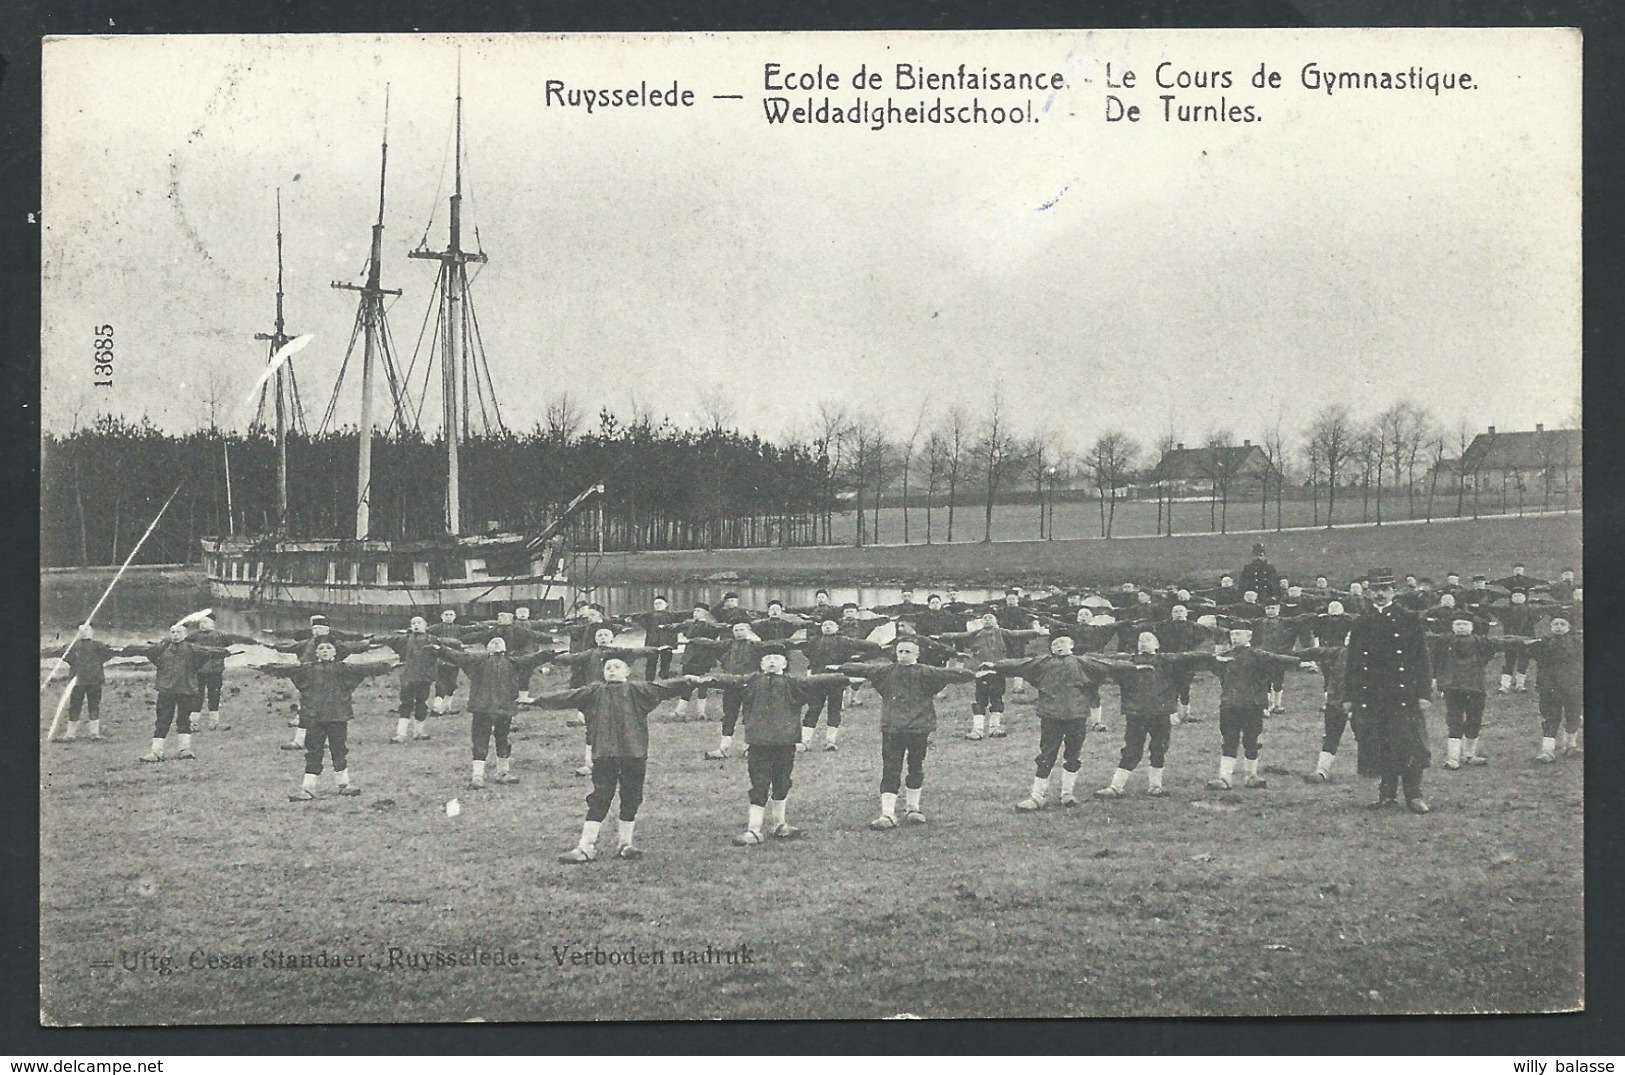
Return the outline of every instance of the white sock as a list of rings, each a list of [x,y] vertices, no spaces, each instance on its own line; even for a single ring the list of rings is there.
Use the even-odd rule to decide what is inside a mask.
[[[911,812],[917,812],[920,810],[923,787],[921,788],[906,788],[905,793],[907,810]]]
[[[805,745],[809,744],[813,737],[814,727],[803,725],[801,731],[801,743]]]
[[[471,766],[471,773],[472,779],[479,781],[483,781],[485,774],[486,764],[486,760],[473,760]]]
[[[316,792],[318,778],[317,774],[306,773],[303,777],[301,785],[303,789],[312,793]]]
[[[1110,786],[1115,790],[1119,792],[1124,790],[1131,774],[1130,771],[1122,768],[1116,768],[1110,782]],[[1154,772],[1161,772],[1157,770],[1151,770]]]
[[[986,725],[986,717],[982,714],[973,714],[973,731],[978,732],[984,732]]]
[[[760,834],[763,824],[763,820],[765,811],[764,807],[752,804],[749,808],[748,830],[755,833]]]
[[[1555,752],[1556,746],[1556,739],[1553,737],[1542,737],[1540,752],[1543,754],[1551,754]]]
[[[303,727],[299,727],[294,730],[293,744],[300,748],[304,748],[306,744],[306,733],[307,729]]]
[[[726,752],[730,750],[733,737],[725,735],[720,738],[719,752]]]
[[[68,721],[65,738],[78,738],[79,721]]]
[[[1102,723],[1102,707],[1097,706],[1090,709],[1090,713],[1091,721],[1095,723]]]
[[[1473,758],[1477,756],[1478,740],[1475,736],[1474,738],[1468,738],[1464,740],[1464,754],[1465,758]]]
[[[92,720],[87,722],[87,734],[93,738],[100,736],[100,720]]]
[[[825,742],[831,744],[835,744],[839,735],[840,727],[830,727],[826,726]]]
[[[407,737],[410,731],[411,722],[409,718],[402,717],[397,719],[396,724],[395,737],[403,739]]]
[[[335,778],[339,787],[347,787],[350,783],[350,771],[347,769],[335,771]]]
[[[1182,720],[1189,718],[1191,706],[1187,703],[1181,703],[1177,706]]]
[[[1164,770],[1160,767],[1150,767],[1148,770],[1148,786],[1151,788],[1161,788],[1163,784],[1163,776]]]
[[[1035,777],[1032,783],[1031,794],[1031,798],[1040,802],[1044,801],[1047,797],[1049,785],[1049,777]]]
[[[151,752],[156,755],[163,755],[165,746],[165,738],[153,737],[151,744]]]
[[[1329,775],[1336,760],[1336,754],[1330,753],[1322,750],[1319,754],[1317,764],[1317,771],[1325,775]]]
[[[1063,769],[1060,780],[1061,788],[1061,794],[1064,796],[1069,796],[1073,794],[1078,774],[1077,772],[1068,771]]]
[[[1259,758],[1248,758],[1244,760],[1244,766],[1245,776],[1249,779],[1256,778],[1258,773],[1259,763]]]
[[[1459,762],[1461,758],[1462,748],[1462,743],[1460,738],[1447,738],[1447,760],[1454,762]]]
[[[1565,746],[1572,749],[1578,745],[1578,733],[1572,733],[1564,732],[1564,738]]]
[[[1219,762],[1219,775],[1220,779],[1228,782],[1233,778],[1236,762],[1236,758],[1222,755]]]
[[[1520,691],[1525,689],[1526,673],[1516,673],[1515,678],[1515,687]]]
[[[418,735],[426,734],[427,726],[427,719],[415,719],[413,723],[413,734]]]
[[[681,716],[686,714],[688,709],[688,700],[680,698],[675,709],[675,715]]]
[[[178,733],[179,750],[183,751],[191,750],[191,733]]]
[[[444,715],[446,708],[446,699],[438,696],[433,699],[431,704],[432,712],[437,715]]]
[[[988,722],[989,730],[998,729],[1002,728],[1002,713],[999,712],[989,713]]]
[[[897,795],[896,793],[881,793],[881,812],[882,816],[895,819]]]
[[[584,749],[584,764],[590,768],[593,763],[593,752],[592,747],[589,743]]]
[[[618,842],[621,847],[632,846],[635,823],[635,820],[618,820]]]
[[[707,718],[708,714],[708,707],[709,697],[703,697],[696,700],[696,715],[702,720]]]
[[[584,821],[578,845],[579,849],[590,852],[595,849],[601,825],[601,822],[591,821]]]
[[[510,758],[502,757],[496,758],[496,769],[498,774],[505,775],[509,773],[510,765]]]
[[[220,721],[220,711],[217,709],[209,711],[209,727],[213,728],[219,725]]]
[[[1512,684],[1512,678],[1510,674],[1503,673],[1500,677],[1500,688],[1503,692],[1509,690]]]
[[[770,799],[769,804],[772,822],[775,827],[786,825],[786,815],[787,799]]]

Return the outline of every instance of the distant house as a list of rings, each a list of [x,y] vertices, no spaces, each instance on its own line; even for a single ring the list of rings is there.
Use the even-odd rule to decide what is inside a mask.
[[[1492,425],[1475,437],[1455,467],[1455,481],[1483,494],[1521,493],[1524,498],[1553,496],[1558,497],[1579,491],[1581,483],[1582,435],[1579,429],[1547,430],[1538,423],[1533,431],[1498,432]],[[1446,475],[1440,474],[1442,487]]]
[[[1168,495],[1176,497],[1210,494],[1216,487],[1220,495],[1238,496],[1260,492],[1265,481],[1273,488],[1281,479],[1281,475],[1260,447],[1245,439],[1240,446],[1186,448],[1182,443],[1167,451],[1148,475],[1146,480],[1163,488]]]

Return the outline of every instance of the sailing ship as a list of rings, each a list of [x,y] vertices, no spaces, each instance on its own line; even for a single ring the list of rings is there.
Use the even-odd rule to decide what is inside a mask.
[[[266,426],[266,410],[273,411],[277,458],[277,525],[268,535],[204,537],[201,542],[206,576],[213,598],[221,604],[329,611],[364,616],[393,616],[452,608],[469,617],[486,616],[501,604],[530,604],[539,614],[560,609],[568,589],[562,527],[603,485],[589,486],[539,533],[464,532],[461,501],[459,446],[473,419],[470,396],[480,399],[480,413],[495,412],[494,393],[482,353],[474,354],[478,329],[469,300],[468,264],[487,262],[482,249],[464,250],[462,227],[462,101],[460,78],[456,100],[454,180],[450,197],[448,242],[443,250],[428,250],[427,238],[407,256],[439,262],[435,302],[439,330],[430,351],[429,371],[438,350],[446,487],[442,534],[419,540],[380,539],[372,534],[371,509],[374,388],[381,370],[395,403],[385,428],[408,429],[407,385],[394,360],[386,318],[386,297],[402,293],[382,286],[381,270],[388,149],[387,94],[380,170],[378,220],[374,223],[365,285],[333,281],[332,287],[358,292],[359,305],[350,347],[362,342],[356,502],[353,534],[345,537],[295,539],[288,535],[287,437],[304,423],[291,356],[301,342],[287,333],[284,319],[280,194],[277,213],[278,280],[273,331],[255,335],[268,343],[270,362],[256,422]],[[327,412],[331,418],[351,355],[347,354]]]

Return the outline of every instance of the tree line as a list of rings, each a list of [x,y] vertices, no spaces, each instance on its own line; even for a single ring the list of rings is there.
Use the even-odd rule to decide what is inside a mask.
[[[624,550],[820,543],[830,531],[828,463],[806,444],[781,445],[728,428],[683,429],[645,417],[627,423],[604,411],[596,429],[584,430],[569,406],[529,432],[472,437],[459,448],[464,530],[539,531],[588,485],[604,483],[607,495],[572,518],[563,532],[575,547]],[[43,438],[41,513],[43,567],[121,563],[178,484],[175,501],[137,558],[138,563],[191,562],[204,535],[269,534],[277,529],[277,452],[272,438],[259,429],[241,433],[210,429],[176,435],[120,417],[102,416],[84,428]],[[372,538],[394,540],[431,539],[444,533],[445,447],[440,440],[413,435],[374,438],[371,491]],[[288,517],[279,529],[291,538],[353,536],[357,489],[358,434],[352,429],[288,437]]]
[[[629,418],[601,409],[595,426],[568,392],[554,395],[533,430],[473,437],[460,447],[464,530],[539,531],[588,485],[604,483],[606,495],[569,521],[564,532],[574,549],[604,551],[964,540],[966,531],[992,541],[996,506],[1034,513],[1034,537],[1054,540],[1056,504],[1086,499],[1098,507],[1098,535],[1112,538],[1120,503],[1155,501],[1157,534],[1281,527],[1284,501],[1310,502],[1314,526],[1386,520],[1401,497],[1407,517],[1431,519],[1451,501],[1456,516],[1511,506],[1567,507],[1580,462],[1558,446],[1538,469],[1538,488],[1502,472],[1498,491],[1460,463],[1478,430],[1464,421],[1448,428],[1419,405],[1402,401],[1362,418],[1344,404],[1326,404],[1295,430],[1279,419],[1254,442],[1217,427],[1192,438],[1183,479],[1171,480],[1157,466],[1186,443],[1173,421],[1147,446],[1115,426],[1084,442],[1061,430],[1021,428],[998,386],[977,404],[926,401],[901,425],[833,400],[818,404],[806,428],[773,441],[737,430],[731,403],[720,390],[703,393],[697,421],[682,428],[635,402]],[[146,421],[104,416],[65,435],[45,435],[42,478],[42,545],[45,566],[120,563],[175,485],[185,479],[173,508],[138,560],[146,563],[191,561],[201,536],[276,530],[276,452],[264,430],[164,433]],[[444,444],[413,434],[375,438],[371,511],[374,538],[427,539],[444,533]],[[289,537],[352,536],[356,497],[356,431],[341,429],[289,437]]]

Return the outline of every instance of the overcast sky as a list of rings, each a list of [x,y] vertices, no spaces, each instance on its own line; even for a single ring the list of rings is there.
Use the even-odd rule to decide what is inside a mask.
[[[1558,31],[1341,31],[614,37],[193,37],[78,39],[45,46],[43,416],[54,431],[112,409],[178,431],[205,424],[212,392],[220,425],[242,427],[274,311],[274,190],[283,190],[288,332],[316,337],[295,361],[310,423],[318,422],[351,334],[356,298],[328,283],[361,280],[374,213],[385,83],[391,87],[385,285],[404,290],[389,316],[404,362],[409,361],[433,285],[434,265],[404,257],[423,238],[444,245],[458,41],[464,70],[467,218],[489,258],[473,288],[493,377],[509,426],[528,429],[557,392],[626,414],[633,401],[687,423],[707,390],[726,389],[740,426],[772,436],[810,428],[820,400],[870,409],[906,429],[923,399],[981,410],[998,384],[1023,429],[1052,428],[1082,447],[1109,426],[1149,442],[1170,425],[1187,441],[1219,428],[1256,439],[1282,415],[1290,433],[1325,401],[1372,413],[1401,398],[1424,404],[1442,419],[1516,430],[1568,422],[1580,395],[1579,41]],[[980,93],[984,105],[1034,102],[1037,124],[885,129],[768,126],[763,117],[763,64],[815,65],[848,78],[861,62],[890,76],[895,64],[1064,72],[1059,93]],[[1298,84],[1309,61],[1331,69],[1470,70],[1479,89],[1454,93],[1351,91],[1328,97]],[[546,78],[593,89],[678,80],[697,94],[695,108],[581,110],[545,104]],[[1164,124],[1162,92],[1196,103],[1253,104],[1261,123]],[[1105,123],[1105,62],[1136,70],[1142,123]],[[1188,70],[1231,69],[1229,91],[1156,90],[1153,71],[1164,59]],[[90,386],[95,326],[115,326],[115,387]],[[1279,91],[1246,85],[1260,61],[1283,72]],[[938,94],[894,92],[903,104]],[[833,102],[856,100],[844,81]]]

